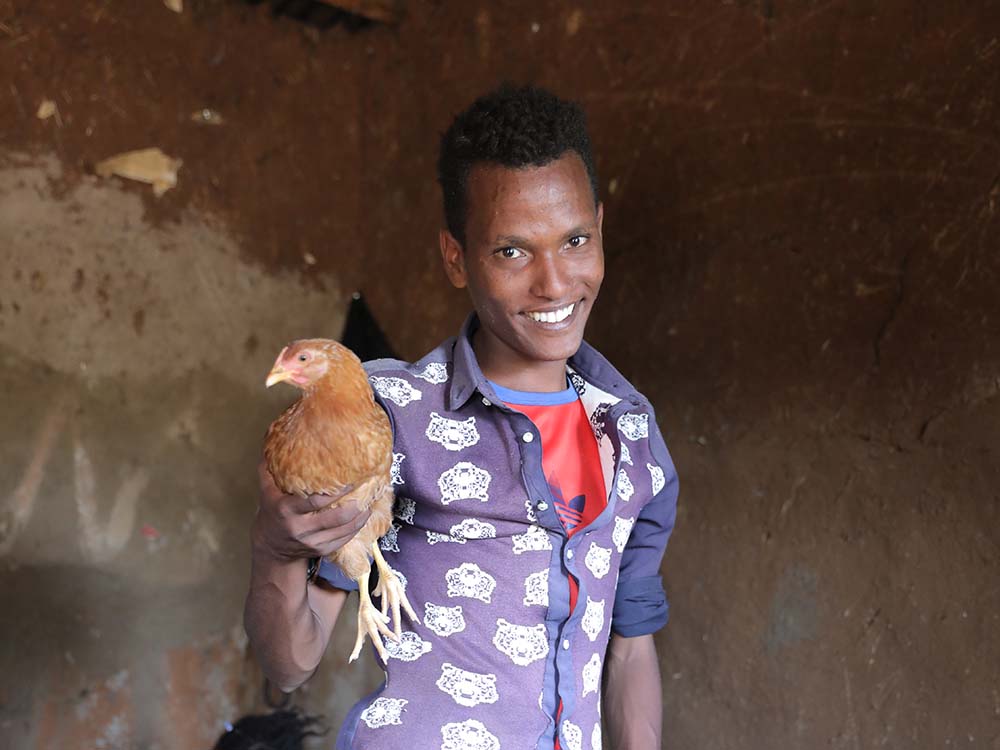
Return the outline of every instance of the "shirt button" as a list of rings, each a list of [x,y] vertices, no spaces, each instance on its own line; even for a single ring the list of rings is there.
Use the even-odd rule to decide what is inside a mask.
[[[534,438],[533,434],[530,432],[525,432],[521,437],[522,441],[526,443],[532,442]]]
[[[562,648],[567,651],[570,647],[570,643],[568,639],[564,639],[562,643]]]
[[[484,397],[482,400],[483,405],[488,407],[491,406],[491,402],[486,398]]]
[[[547,510],[548,506],[549,505],[545,502],[543,501],[539,501],[536,506],[537,510],[542,511],[543,511]]]
[[[567,550],[566,554],[566,558],[568,559],[572,559],[574,554],[573,550],[569,549],[571,550]]]

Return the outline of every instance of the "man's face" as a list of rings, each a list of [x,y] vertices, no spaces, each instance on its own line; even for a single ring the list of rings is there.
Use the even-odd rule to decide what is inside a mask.
[[[602,236],[603,206],[595,204],[586,168],[576,152],[570,152],[544,166],[513,169],[491,164],[476,165],[470,172],[467,189],[466,242],[462,248],[449,232],[442,230],[441,247],[447,273],[455,287],[467,287],[482,325],[483,344],[491,357],[502,357],[508,362],[519,364],[569,359],[580,347],[585,325],[600,288],[604,271]]]

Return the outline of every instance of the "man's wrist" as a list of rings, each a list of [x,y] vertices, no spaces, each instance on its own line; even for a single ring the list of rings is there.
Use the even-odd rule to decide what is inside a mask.
[[[253,544],[251,552],[251,562],[253,570],[259,573],[263,573],[267,578],[287,578],[293,576],[297,576],[304,580],[306,577],[310,558],[302,557],[291,557],[276,553],[266,545]]]

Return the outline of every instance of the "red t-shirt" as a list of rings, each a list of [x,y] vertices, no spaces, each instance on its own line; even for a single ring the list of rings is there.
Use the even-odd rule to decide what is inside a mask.
[[[607,500],[597,441],[585,410],[574,388],[570,386],[564,391],[553,393],[540,393],[517,391],[491,383],[497,396],[509,406],[523,413],[536,425],[541,437],[543,470],[549,485],[555,509],[569,536],[591,523],[606,508]],[[570,612],[574,610],[578,595],[578,582],[570,575]],[[557,734],[553,750],[561,750]],[[557,724],[562,708],[561,700],[556,715]]]
[[[605,487],[597,442],[586,412],[575,390],[570,386],[564,391],[552,393],[540,393],[516,391],[491,383],[497,395],[508,405],[529,417],[538,429],[541,437],[543,469],[554,501],[554,507],[569,536],[591,523],[606,507]],[[577,581],[570,575],[570,610],[574,609],[578,593]]]

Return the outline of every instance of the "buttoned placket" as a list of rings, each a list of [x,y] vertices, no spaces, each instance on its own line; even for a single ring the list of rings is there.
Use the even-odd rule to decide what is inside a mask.
[[[568,609],[569,581],[566,581],[567,617],[545,618],[550,642],[556,648],[553,662],[555,691],[550,697],[543,694],[543,708],[550,721],[551,735],[547,732],[540,742],[538,747],[548,747],[559,733],[562,747],[568,745],[555,721],[557,707],[562,704],[560,721],[570,718],[575,707],[577,688],[572,654],[573,636],[578,634],[585,609],[578,604],[586,599],[588,592],[586,581],[576,574],[577,550],[591,531],[601,528],[613,517],[617,506],[617,478],[622,466],[621,453],[622,438],[617,429],[618,419],[632,408],[642,407],[635,399],[623,399],[612,406],[604,415],[605,433],[612,437],[615,457],[614,471],[605,509],[587,526],[570,537],[555,510],[554,499],[542,469],[542,445],[536,426],[526,415],[484,395],[481,400],[484,406],[497,409],[507,414],[511,431],[519,446],[522,482],[540,525],[562,537],[560,556],[561,565],[577,582],[577,605],[571,613]],[[537,464],[537,476],[530,477],[525,463]],[[550,613],[552,608],[550,588]]]
[[[590,533],[605,526],[615,514],[618,502],[617,478],[622,465],[621,454],[622,438],[617,429],[618,419],[632,408],[640,406],[633,399],[623,399],[608,409],[604,417],[606,434],[612,437],[615,459],[613,477],[605,509],[592,522],[569,538],[563,555],[564,565],[578,582],[577,605],[563,624],[559,634],[560,646],[556,659],[557,681],[559,696],[563,703],[560,721],[569,719],[574,714],[577,692],[577,676],[573,668],[572,659],[573,638],[579,634],[586,607],[580,607],[580,601],[585,601],[589,592],[586,579],[576,575],[574,558],[578,557],[576,551]],[[562,747],[567,747],[567,739],[562,735],[561,727],[557,727]]]

